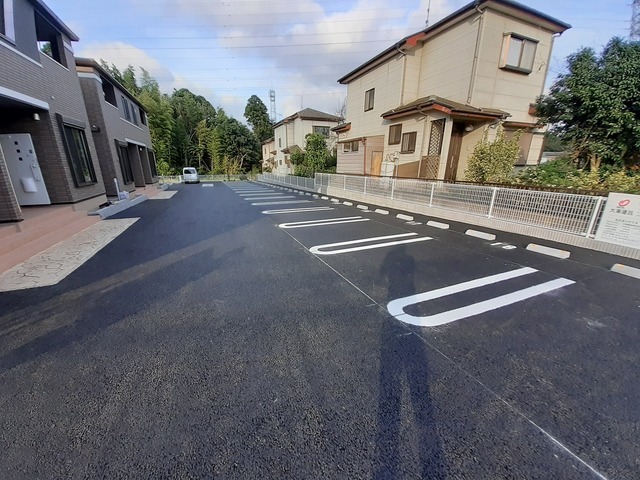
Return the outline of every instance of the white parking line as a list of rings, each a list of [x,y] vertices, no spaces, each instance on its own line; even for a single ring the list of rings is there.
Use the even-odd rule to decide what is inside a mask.
[[[534,268],[525,267],[511,271],[482,278],[394,300],[387,305],[388,312],[402,322],[419,326],[432,327],[442,325],[490,311],[570,285],[576,282],[563,278],[557,279],[484,301],[429,316],[413,316],[404,312],[404,307],[428,301],[511,279],[537,272]]]
[[[284,193],[279,193],[275,192],[265,191],[266,192],[252,193],[242,193],[238,194],[239,196],[244,197],[252,196],[265,195],[284,195]]]
[[[209,183],[203,183],[202,182],[201,187],[214,187],[214,185]]]
[[[356,217],[348,217],[334,218],[317,220],[294,222],[284,223],[277,225],[281,228],[286,229],[300,228],[321,226],[342,224],[360,222],[369,221],[369,219],[358,216]]]
[[[261,213],[269,215],[276,214],[300,213],[320,211],[335,210],[331,207],[302,207],[304,208],[282,209],[270,210],[266,210]]]
[[[285,201],[280,201],[264,202],[260,202],[252,203],[252,205],[260,206],[263,205],[267,205],[288,204],[310,203],[312,202],[308,200],[287,200]]]
[[[264,197],[257,197],[245,198],[243,199],[247,201],[260,200],[271,200],[278,199],[293,198],[297,198],[294,196],[266,196]]]
[[[406,233],[404,234],[400,234],[378,237],[373,237],[355,240],[314,246],[309,249],[310,252],[319,255],[331,255],[343,253],[347,253],[356,251],[373,249],[396,245],[426,241],[433,239],[430,237],[424,237],[412,238],[368,245],[364,245],[334,250],[324,251],[328,248],[350,245],[355,245],[382,240],[397,239],[399,238],[414,237],[418,235],[417,233]]]

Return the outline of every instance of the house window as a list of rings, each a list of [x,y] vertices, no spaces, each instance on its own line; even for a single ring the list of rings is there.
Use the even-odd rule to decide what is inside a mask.
[[[118,152],[119,160],[123,178],[124,184],[130,184],[134,181],[132,169],[130,160],[128,152],[128,145],[120,143],[116,141]]]
[[[326,126],[313,126],[313,133],[321,135],[325,137],[329,137],[330,131],[330,127]]]
[[[91,158],[85,133],[84,128],[72,120],[67,120],[58,115],[58,117],[64,137],[65,148],[75,183],[79,187],[96,183],[96,177]]]
[[[401,153],[413,153],[415,150],[416,140],[417,136],[417,132],[409,132],[402,135]]]
[[[143,125],[147,125],[146,113],[145,112],[142,108],[139,108],[139,112],[140,120]]]
[[[391,125],[389,129],[389,138],[388,143],[389,145],[393,145],[400,144],[401,140],[402,128],[402,124],[397,124],[399,125]]]
[[[0,35],[1,35],[13,41],[15,40],[15,29],[14,25],[13,4],[13,0],[0,0]]]
[[[343,153],[356,152],[359,150],[359,141],[350,141],[352,142],[347,142],[343,144]]]
[[[102,88],[105,101],[114,106],[117,106],[116,95],[114,87],[105,77],[101,77],[102,84]]]
[[[282,147],[282,140],[280,137],[278,140],[279,147]]]
[[[364,111],[368,111],[373,109],[374,107],[374,99],[375,89],[371,89],[365,92],[365,94]]]
[[[532,72],[538,41],[533,39],[528,38],[514,34],[509,34],[504,36],[503,45],[503,50],[501,64],[501,68],[528,74]]]
[[[130,102],[129,105],[132,121],[136,126],[139,126],[138,116],[136,110],[137,110],[134,105],[134,104]]]

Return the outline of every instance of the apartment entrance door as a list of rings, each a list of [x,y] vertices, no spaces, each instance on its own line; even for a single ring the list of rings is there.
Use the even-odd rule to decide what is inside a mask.
[[[465,126],[463,123],[455,122],[453,124],[447,159],[447,166],[445,172],[445,180],[456,180],[459,158],[461,150],[462,140],[464,134]]]
[[[18,204],[22,206],[35,205],[47,205],[51,203],[37,158],[30,134],[11,134],[7,135],[0,135],[0,144]]]
[[[373,151],[371,154],[371,175],[376,176],[380,176],[381,172],[382,159],[383,151]]]

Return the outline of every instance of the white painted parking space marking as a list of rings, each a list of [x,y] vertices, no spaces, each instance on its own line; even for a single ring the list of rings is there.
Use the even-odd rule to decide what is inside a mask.
[[[295,198],[297,197],[291,195],[289,196],[279,196],[281,197],[275,196],[255,197],[248,198],[244,198],[244,200],[248,201],[261,200],[269,200],[282,199],[291,198]]]
[[[310,248],[309,251],[317,255],[330,255],[353,252],[357,251],[374,249],[403,244],[419,242],[431,240],[431,237],[405,238],[407,237],[416,237],[418,233],[406,233],[404,234],[399,234],[386,236],[365,238],[356,240],[319,245]],[[394,239],[393,241],[368,245],[360,245],[366,243],[382,240],[390,240]],[[331,250],[326,250],[334,247],[338,247],[350,245],[359,245],[360,246]],[[403,240],[396,240],[396,239],[404,238]]]
[[[334,210],[334,208],[330,207],[305,207],[301,208],[283,209],[268,210],[264,210],[262,213],[267,215],[280,214],[301,213],[321,211]]]
[[[356,217],[349,217],[333,218],[317,220],[294,222],[284,223],[277,225],[281,228],[286,229],[302,228],[341,224],[361,222],[369,221],[369,219],[358,216]]]
[[[406,224],[417,226],[415,225],[419,225],[423,224],[421,222],[413,221],[409,221],[405,223],[408,223]]]
[[[214,185],[210,183],[203,183],[202,182],[201,187],[214,187]]]
[[[254,196],[265,195],[284,195],[284,193],[280,193],[276,192],[264,191],[266,192],[252,193],[242,193],[238,194],[239,196],[244,197]]]
[[[311,201],[307,200],[287,200],[283,201],[260,202],[252,203],[252,205],[258,206],[267,205],[288,204],[290,204],[311,203]]]
[[[419,326],[432,327],[446,324],[493,310],[531,298],[575,283],[574,281],[564,278],[560,278],[473,304],[428,316],[413,316],[404,312],[404,308],[416,304],[425,302],[477,288],[538,272],[534,269],[527,267],[474,280],[405,297],[391,301],[387,306],[388,312],[402,322]]]

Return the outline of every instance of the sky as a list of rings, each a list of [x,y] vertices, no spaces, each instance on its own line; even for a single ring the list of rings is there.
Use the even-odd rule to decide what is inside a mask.
[[[346,96],[346,87],[337,83],[338,79],[404,37],[424,28],[428,9],[430,25],[464,5],[471,0],[406,0],[399,2],[384,0],[177,0],[111,0],[107,1],[65,0],[43,0],[81,38],[74,46],[76,55],[102,59],[121,68],[131,65],[145,68],[157,79],[163,92],[170,94],[174,89],[186,88],[207,98],[214,105],[241,121],[248,98],[255,93],[270,110],[269,90],[275,90],[277,121],[303,108],[311,108],[335,114]],[[548,83],[563,70],[566,56],[585,46],[599,51],[612,36],[628,36],[631,14],[630,0],[520,0],[526,5],[571,24],[572,28],[555,41]]]

